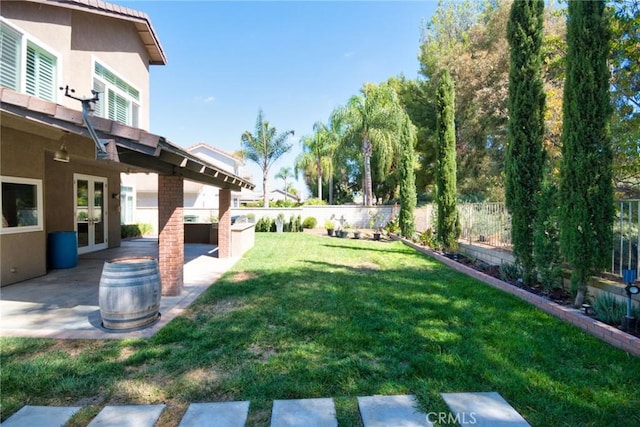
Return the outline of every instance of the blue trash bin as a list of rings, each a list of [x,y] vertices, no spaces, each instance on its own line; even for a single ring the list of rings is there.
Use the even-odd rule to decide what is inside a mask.
[[[49,263],[49,267],[53,269],[62,269],[76,267],[78,259],[77,237],[75,231],[57,231],[48,234],[48,246],[47,250]]]

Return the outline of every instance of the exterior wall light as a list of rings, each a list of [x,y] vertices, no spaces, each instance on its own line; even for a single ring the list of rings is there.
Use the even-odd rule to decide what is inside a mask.
[[[68,152],[67,152],[65,144],[63,143],[60,148],[60,149],[55,152],[54,156],[54,160],[60,162],[67,163],[71,160],[70,159]]]

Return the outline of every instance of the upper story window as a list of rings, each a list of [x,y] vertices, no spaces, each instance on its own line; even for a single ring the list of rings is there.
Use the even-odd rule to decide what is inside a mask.
[[[121,78],[101,64],[95,61],[94,72],[93,89],[100,92],[100,101],[96,103],[94,115],[116,121],[129,126],[138,127],[139,117],[139,104],[140,92]]]
[[[46,100],[55,102],[57,91],[57,56],[49,51],[40,43],[31,37],[11,27],[4,22],[0,22],[0,85],[24,93]]]

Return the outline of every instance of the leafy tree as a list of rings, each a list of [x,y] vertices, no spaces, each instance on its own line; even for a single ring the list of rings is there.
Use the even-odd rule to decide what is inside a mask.
[[[614,179],[621,196],[633,198],[640,197],[640,62],[639,58],[640,35],[640,0],[612,0],[611,5],[611,27],[612,33],[609,63],[612,71],[612,78],[611,83],[613,104],[612,131],[614,154]]]
[[[399,192],[400,198],[400,202],[399,223],[401,235],[407,238],[411,238],[415,232],[414,211],[417,202],[416,198],[415,175],[415,158],[414,147],[416,140],[416,132],[415,127],[411,122],[409,116],[405,114],[402,123],[400,131],[401,145],[402,150],[401,155],[399,173],[400,188]]]
[[[562,260],[560,252],[558,220],[557,214],[558,210],[558,189],[551,179],[545,179],[542,183],[541,191],[537,194],[537,214],[534,220],[533,245],[533,255],[537,271],[544,289],[550,291],[562,285]],[[551,173],[546,175],[551,178]]]
[[[397,99],[397,93],[387,84],[376,85],[368,82],[361,90],[361,94],[353,96],[346,106],[338,107],[333,115],[344,122],[344,133],[342,139],[343,144],[354,146],[359,144],[363,160],[363,203],[367,206],[372,204],[372,182],[371,159],[373,152],[376,151],[378,156],[378,172],[381,176],[388,171],[396,154],[398,153],[398,145],[396,135],[400,116],[403,111]]]
[[[289,167],[282,167],[279,171],[275,176],[276,179],[282,179],[284,184],[283,189],[285,192],[285,200],[287,199],[287,195],[286,193],[289,192],[289,187],[292,183],[288,183],[288,179],[294,177],[293,170]]]
[[[423,80],[409,80],[402,76],[389,78],[388,82],[394,89],[398,95],[400,102],[416,128],[417,141],[415,147],[415,152],[420,173],[416,174],[416,188],[419,193],[430,192],[435,178],[435,169],[436,137],[435,131],[436,123],[436,109],[435,96],[430,92],[430,83]]]
[[[454,84],[449,71],[445,70],[440,78],[437,100],[438,115],[437,120],[437,133],[438,137],[436,179],[437,221],[437,238],[446,250],[451,251],[457,249],[457,240],[459,233],[456,206],[457,191],[456,186],[456,153],[455,116],[455,93]]]
[[[536,203],[542,180],[544,159],[543,149],[545,97],[541,69],[541,47],[543,36],[543,16],[544,4],[543,0],[523,0],[513,2],[507,32],[510,48],[509,94],[508,103],[509,110],[507,151],[505,164],[506,180],[505,191],[506,205],[511,215],[513,252],[523,271],[523,280],[528,284],[535,282],[537,278],[533,253],[534,225],[537,212]]]
[[[314,131],[314,136],[305,136],[301,138],[301,142],[303,150],[301,154],[297,157],[295,165],[295,174],[298,175],[300,171],[304,171],[305,175],[317,179],[317,189],[318,199],[322,199],[323,180],[325,179],[327,174],[332,174],[332,138],[329,129],[321,122],[316,122],[313,127]]]
[[[259,110],[256,122],[254,134],[246,131],[241,135],[242,153],[243,157],[256,163],[261,169],[263,173],[263,193],[264,207],[269,207],[269,200],[267,192],[268,176],[269,170],[273,163],[292,148],[292,145],[287,143],[288,136],[294,134],[293,130],[277,133],[276,128],[270,126],[268,122],[263,120],[263,111]]]
[[[566,73],[563,108],[562,159],[560,174],[560,237],[561,249],[572,268],[572,285],[576,291],[575,306],[580,307],[585,297],[588,277],[604,268],[611,249],[613,216],[612,155],[609,121],[611,113],[609,90],[610,73],[607,66],[608,44],[610,36],[604,1],[581,1],[571,0],[568,6]]]

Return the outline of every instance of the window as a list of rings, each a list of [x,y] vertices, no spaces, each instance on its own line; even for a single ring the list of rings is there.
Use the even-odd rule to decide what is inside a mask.
[[[43,230],[43,201],[41,180],[3,176],[0,180],[1,182],[1,196],[2,226],[0,230],[3,233],[10,233],[34,231],[39,231]]]
[[[120,202],[121,224],[134,224],[134,196],[133,187],[129,186],[121,186],[120,197]]]
[[[57,87],[57,57],[49,51],[40,43],[11,27],[4,22],[0,22],[0,84],[5,87],[49,101],[56,101]]]
[[[134,88],[108,69],[99,63],[95,61],[93,89],[101,94],[100,100],[96,105],[94,113],[97,116],[106,118],[128,125],[138,128],[139,102],[140,95],[138,90]]]

